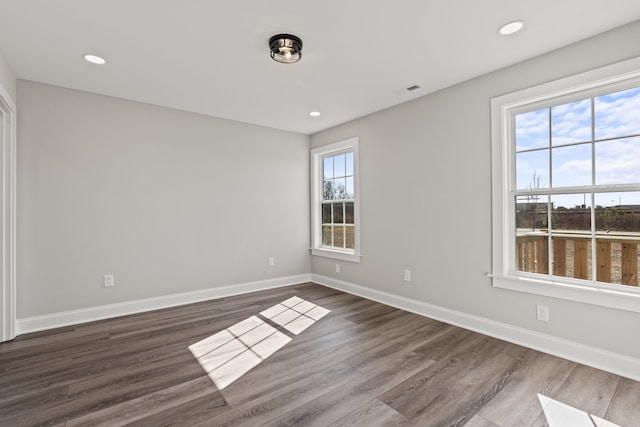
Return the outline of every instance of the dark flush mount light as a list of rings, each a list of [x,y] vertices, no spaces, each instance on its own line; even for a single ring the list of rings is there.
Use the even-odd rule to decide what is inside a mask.
[[[270,38],[269,43],[271,58],[277,62],[288,64],[297,62],[301,59],[302,53],[302,40],[296,36],[288,34],[279,34]]]

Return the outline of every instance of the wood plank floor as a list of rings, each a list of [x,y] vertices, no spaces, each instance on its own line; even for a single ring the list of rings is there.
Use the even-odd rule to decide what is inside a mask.
[[[0,426],[175,425],[198,426],[460,426],[482,427],[509,426],[569,426],[561,414],[595,416],[621,426],[640,426],[640,383],[621,377],[314,284],[305,284],[19,336],[12,342],[0,344]],[[240,377],[244,361],[258,364]],[[291,310],[303,311],[304,316],[292,321]],[[307,301],[291,308],[279,304],[287,300],[290,307],[301,300]]]

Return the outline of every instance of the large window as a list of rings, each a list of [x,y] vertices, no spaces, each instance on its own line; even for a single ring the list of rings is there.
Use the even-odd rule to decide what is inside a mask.
[[[351,139],[312,150],[311,155],[313,184],[312,199],[312,228],[312,254],[359,262],[358,195],[358,138]]]
[[[531,292],[640,311],[640,254],[638,248],[640,244],[640,72],[618,73],[623,66],[640,70],[637,60],[512,94],[492,100],[494,164],[494,285]],[[587,291],[578,297],[574,291]]]

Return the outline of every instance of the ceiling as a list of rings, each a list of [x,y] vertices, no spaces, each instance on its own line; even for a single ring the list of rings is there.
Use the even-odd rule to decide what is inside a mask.
[[[634,0],[379,0],[337,0],[277,2],[262,0],[0,0],[0,51],[19,78],[307,134],[311,134],[569,44],[640,18],[640,1]],[[271,35],[286,32],[303,38],[303,59],[297,64],[279,64],[270,59],[267,44]],[[516,18],[526,22],[523,31],[511,36],[499,36],[497,27]],[[88,52],[103,56],[109,62],[101,67],[88,63],[81,57]],[[405,88],[417,83],[422,87],[409,93]],[[321,111],[320,117],[309,117],[309,111]]]

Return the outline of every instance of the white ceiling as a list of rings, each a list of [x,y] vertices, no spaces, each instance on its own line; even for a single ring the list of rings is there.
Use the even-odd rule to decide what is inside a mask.
[[[391,106],[566,45],[640,18],[640,1],[634,0],[301,0],[288,2],[259,0],[0,0],[0,51],[19,78],[287,130],[310,134]],[[269,37],[280,32],[291,33],[303,38],[303,60],[293,65],[278,64],[270,59],[267,46]],[[498,26],[514,19],[525,20],[524,30],[508,38],[497,34]],[[107,66],[91,65],[81,58],[84,53],[94,53],[107,58]],[[410,93],[402,89],[419,82],[421,89]],[[320,110],[321,117],[309,117],[309,111]]]

